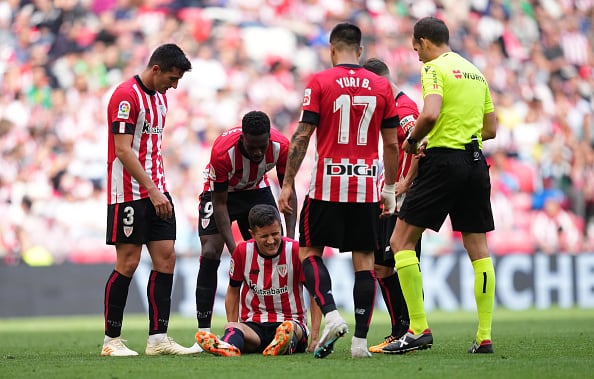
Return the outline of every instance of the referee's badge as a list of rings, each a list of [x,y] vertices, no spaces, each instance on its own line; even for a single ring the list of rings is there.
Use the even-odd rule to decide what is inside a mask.
[[[124,226],[123,229],[124,235],[129,238],[133,231],[133,227],[131,226]]]
[[[277,269],[276,267],[278,273],[281,277],[285,277],[287,274],[287,265],[285,264],[281,264],[283,265],[277,265]]]

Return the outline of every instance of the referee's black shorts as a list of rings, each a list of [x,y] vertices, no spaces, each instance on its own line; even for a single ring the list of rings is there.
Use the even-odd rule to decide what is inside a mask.
[[[417,177],[408,192],[398,216],[409,224],[438,231],[449,213],[454,231],[473,233],[483,233],[494,230],[494,223],[490,199],[491,185],[490,181],[489,168],[481,153],[479,160],[473,161],[473,152],[444,148],[431,148],[426,151],[426,156],[420,159]]]

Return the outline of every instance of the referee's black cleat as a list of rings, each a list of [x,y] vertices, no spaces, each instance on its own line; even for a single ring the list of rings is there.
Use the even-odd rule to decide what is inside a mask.
[[[426,329],[420,334],[416,335],[410,330],[402,337],[398,340],[389,344],[382,349],[383,352],[389,354],[402,354],[419,350],[423,350],[431,348],[433,343],[433,339],[432,334],[430,329]]]
[[[468,351],[468,353],[475,354],[489,354],[494,353],[493,346],[491,340],[484,340],[479,344],[475,341],[474,341],[472,346]]]

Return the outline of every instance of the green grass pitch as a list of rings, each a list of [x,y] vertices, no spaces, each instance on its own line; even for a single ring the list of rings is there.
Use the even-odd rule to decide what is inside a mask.
[[[349,349],[352,332],[337,342],[334,353],[325,359],[315,359],[309,354],[275,357],[264,357],[260,355],[246,355],[234,358],[217,357],[203,353],[196,356],[143,356],[148,324],[146,314],[125,314],[123,333],[129,347],[142,354],[138,357],[108,358],[99,356],[103,335],[102,316],[0,319],[0,378],[162,378],[166,379],[185,378],[200,379],[223,378],[271,378],[278,379],[301,378],[353,378],[364,379],[397,378],[540,378],[585,378],[594,376],[594,309],[553,309],[544,310],[512,311],[496,309],[493,326],[494,355],[471,355],[466,352],[472,341],[476,326],[476,318],[473,312],[432,312],[427,315],[434,337],[433,349],[404,355],[375,355],[370,359],[351,359]],[[168,333],[183,345],[189,346],[194,343],[195,320],[177,315],[172,315]],[[379,311],[374,314],[368,339],[370,345],[377,343],[390,332],[388,315]],[[215,318],[213,332],[221,335],[224,319]],[[353,316],[347,312],[343,312],[345,319],[352,324]]]

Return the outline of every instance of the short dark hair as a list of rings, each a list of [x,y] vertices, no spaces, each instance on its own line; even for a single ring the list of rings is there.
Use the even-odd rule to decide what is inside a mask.
[[[270,120],[267,114],[261,111],[250,111],[243,116],[242,121],[242,133],[255,136],[270,133]]]
[[[163,44],[155,49],[150,58],[148,63],[148,67],[151,67],[155,65],[159,66],[163,72],[169,72],[176,68],[183,72],[191,70],[191,63],[181,48],[175,44]]]
[[[357,48],[361,47],[362,34],[360,29],[357,25],[347,22],[336,24],[336,26],[332,29],[329,39],[330,44],[340,47],[342,46],[345,47],[347,46]]]
[[[377,58],[369,58],[363,65],[364,68],[378,75],[386,77],[389,77],[390,73],[390,71],[386,63],[381,60]]]
[[[438,18],[434,17],[426,17],[420,19],[415,23],[413,31],[413,37],[415,40],[419,40],[423,38],[427,39],[436,45],[449,45],[449,31],[444,21]]]
[[[280,215],[277,208],[269,204],[257,204],[250,209],[248,216],[248,221],[251,229],[253,230],[257,227],[262,227],[271,225],[275,222],[281,223]]]

